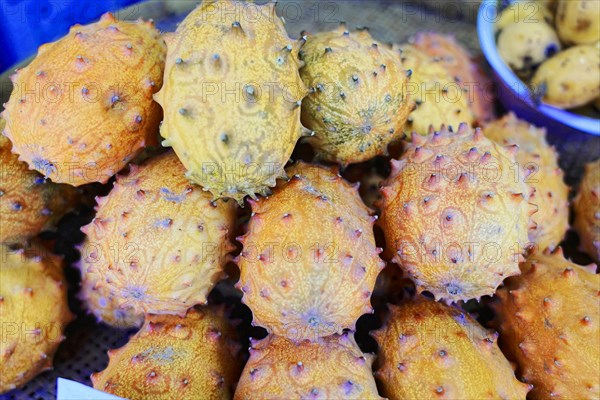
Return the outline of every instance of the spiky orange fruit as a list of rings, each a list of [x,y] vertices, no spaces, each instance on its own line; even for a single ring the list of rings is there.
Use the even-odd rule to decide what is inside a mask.
[[[116,294],[111,293],[110,287],[106,286],[96,286],[90,279],[90,274],[83,274],[80,291],[78,295],[79,299],[83,302],[86,309],[96,317],[99,322],[103,322],[116,328],[125,328],[140,327],[144,320],[144,314],[139,311],[137,313],[132,306],[120,306],[116,298]]]
[[[243,300],[252,310],[255,323],[266,328],[269,332],[296,340],[312,339],[340,332],[345,328],[354,328],[356,320],[364,313],[372,311],[370,299],[377,275],[384,265],[378,255],[373,232],[374,217],[361,200],[356,189],[343,180],[337,173],[323,167],[299,163],[288,170],[291,180],[276,187],[272,195],[252,203],[252,213],[245,237],[237,238],[245,245],[237,262],[241,271],[239,286],[244,293]]]
[[[515,144],[519,146],[519,150],[516,154],[516,159],[520,173],[519,178],[535,189],[530,201],[538,207],[538,211],[532,216],[536,226],[530,233],[530,238],[541,251],[549,247],[552,251],[561,242],[568,228],[569,209],[568,198],[569,189],[563,180],[564,173],[558,165],[556,150],[546,142],[546,130],[519,119],[511,112],[502,118],[487,125],[484,130],[485,135],[498,143],[509,146]]]
[[[241,370],[239,355],[240,346],[238,342],[236,333],[224,316],[222,310],[211,307],[205,307],[196,309],[190,309],[185,317],[166,315],[148,315],[141,329],[122,348],[108,351],[109,361],[106,369],[91,376],[94,388],[132,400],[141,399],[145,400],[170,399],[219,399],[228,400],[232,398],[234,387]]]
[[[4,246],[0,246],[0,317],[2,325],[2,339],[0,343],[0,393],[4,393],[23,385],[42,372],[52,368],[52,359],[59,345],[64,339],[63,333],[66,326],[73,318],[67,303],[67,289],[62,268],[62,262],[58,257],[36,248],[29,248],[24,251],[12,251]]]
[[[119,21],[108,12],[97,22],[85,26],[74,25],[66,36],[55,42],[40,46],[36,59],[12,76],[14,88],[2,114],[7,123],[4,133],[12,142],[19,159],[52,180],[77,186],[92,182],[105,182],[122,168],[146,145],[153,144],[162,114],[159,105],[153,101],[152,95],[161,88],[166,47],[152,23],[140,21],[134,23]]]
[[[408,79],[398,54],[389,47],[374,40],[366,29],[350,33],[343,24],[338,29],[309,36],[306,44],[299,53],[306,65],[299,71],[304,82],[312,91],[302,102],[302,123],[316,134],[307,140],[315,147],[319,158],[340,163],[344,165],[365,161],[385,153],[389,144],[402,138],[402,129],[414,105],[408,98],[406,86]]]
[[[453,36],[432,32],[418,32],[412,42],[416,48],[431,56],[433,61],[441,64],[450,74],[456,83],[461,87],[469,105],[478,125],[483,125],[494,119],[495,115],[494,93],[491,80],[484,74],[481,68],[464,46],[457,42]]]
[[[500,283],[508,276],[519,274],[518,262],[527,246],[530,216],[536,209],[528,200],[531,189],[521,180],[515,178],[513,146],[510,151],[485,137],[479,129],[473,130],[462,124],[456,133],[444,128],[425,137],[415,134],[400,160],[392,160],[392,173],[381,189],[383,197],[380,207],[382,213],[380,223],[385,235],[387,253],[415,282],[418,292],[429,291],[438,299],[442,298],[449,302],[476,298],[493,294]]]
[[[322,338],[315,342],[305,341],[297,343],[288,339],[272,335],[258,342],[253,342],[250,351],[250,357],[243,371],[235,393],[234,400],[259,399],[380,399],[371,369],[373,355],[363,354],[352,337],[345,334],[341,336],[335,335]]]
[[[486,330],[467,314],[461,310],[419,296],[415,300],[404,302],[400,306],[389,305],[389,312],[382,328],[373,334],[379,346],[376,376],[382,383],[383,394],[391,400],[439,398],[444,399],[525,399],[529,387],[518,381],[510,364],[496,344],[497,334]]]
[[[592,163],[587,164],[585,168],[585,172],[576,197],[573,202],[573,207],[575,216],[573,225],[579,236],[580,240],[581,248],[597,262],[600,263],[600,159]]]
[[[188,178],[213,194],[215,198],[232,198],[240,202],[247,195],[266,194],[284,174],[284,169],[299,138],[309,133],[300,123],[300,102],[308,91],[300,79],[298,51],[304,40],[293,43],[286,33],[282,20],[276,15],[274,2],[260,5],[228,0],[210,1],[206,0],[187,16],[174,33],[166,36],[168,51],[164,87],[155,97],[164,109],[165,117],[160,129],[166,145],[172,146],[186,168]]]
[[[460,123],[474,124],[475,118],[468,104],[468,98],[446,68],[423,51],[410,44],[404,44],[394,48],[400,53],[402,65],[410,71],[410,81],[407,86],[410,98],[416,103],[416,108],[410,114],[404,127],[404,133],[409,139],[412,132],[416,132],[422,135],[427,135],[431,125],[434,129],[438,129],[443,125],[450,126],[456,129]]]
[[[206,297],[217,281],[224,275],[223,267],[233,246],[228,237],[234,226],[236,207],[234,202],[213,202],[210,194],[188,182],[184,175],[185,169],[172,151],[149,160],[139,167],[133,166],[127,176],[118,176],[113,188],[107,196],[98,199],[97,213],[93,221],[81,229],[87,235],[82,247],[81,270],[85,280],[95,288],[99,288],[114,300],[107,304],[123,309],[131,308],[134,314],[153,313],[157,314],[170,313],[184,315],[188,308],[206,302]],[[111,309],[95,310],[97,316]],[[88,302],[92,307],[95,302]]]
[[[533,253],[521,267],[524,274],[508,279],[505,286],[497,292],[499,301],[495,306],[501,334],[500,345],[509,357],[518,363],[518,372],[524,381],[533,384],[534,388],[531,394],[533,399],[597,399],[600,395],[600,376],[598,372],[600,364],[600,275],[595,274],[595,264],[586,269],[565,259],[560,248],[553,253]]]
[[[58,220],[74,207],[80,196],[76,189],[67,185],[55,184],[47,180],[37,172],[29,170],[26,164],[19,161],[17,156],[10,151],[12,146],[9,140],[0,135],[0,213],[1,217],[0,230],[0,243],[17,243],[22,244],[32,237],[44,230],[53,229]],[[4,121],[0,118],[0,132],[3,127]]]

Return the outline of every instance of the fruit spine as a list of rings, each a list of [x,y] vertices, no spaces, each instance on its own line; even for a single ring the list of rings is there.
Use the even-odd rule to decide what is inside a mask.
[[[486,138],[479,129],[473,130],[462,124],[455,133],[445,128],[431,133],[426,138],[415,133],[400,160],[392,160],[392,173],[382,188],[381,217],[380,223],[386,239],[387,253],[415,282],[418,292],[429,291],[438,299],[442,298],[449,302],[477,298],[492,294],[506,277],[519,274],[518,261],[528,244],[528,231],[531,225],[530,216],[537,208],[529,203],[530,189],[523,181],[514,178],[514,170],[516,146],[506,149]]]
[[[498,335],[494,332],[488,332],[466,313],[461,310],[419,296],[414,301],[407,301],[398,306],[391,305],[383,327],[373,334],[379,345],[376,376],[382,382],[383,394],[391,400],[436,398],[461,399],[482,399],[486,398],[525,399],[529,387],[518,381],[508,360],[503,356],[496,342]]]
[[[584,175],[577,195],[573,202],[573,207],[575,216],[574,221],[574,227],[579,236],[581,244],[581,248],[598,263],[600,263],[600,160],[586,165]]]
[[[213,202],[210,195],[187,181],[184,176],[184,168],[171,150],[170,152],[149,160],[140,167],[130,166],[131,172],[126,176],[118,176],[113,188],[106,197],[98,198],[97,213],[93,221],[81,229],[87,235],[82,247],[81,269],[83,280],[114,300],[108,304],[140,315],[146,313],[185,315],[188,308],[206,302],[206,297],[217,281],[224,275],[223,268],[233,247],[229,235],[234,223],[236,205],[232,202]],[[97,315],[110,313],[110,309],[91,310]]]
[[[484,130],[486,137],[506,146],[519,145],[519,150],[516,154],[516,159],[520,173],[518,179],[524,179],[527,184],[535,189],[529,201],[538,207],[538,211],[533,216],[535,225],[530,234],[530,239],[535,242],[537,249],[542,250],[548,248],[552,250],[561,242],[568,228],[569,210],[568,195],[569,189],[563,180],[564,174],[558,165],[556,150],[546,142],[546,129],[538,128],[518,118],[511,112],[504,117],[487,125]]]
[[[53,356],[59,345],[64,339],[63,333],[66,326],[73,318],[67,303],[67,289],[62,268],[62,261],[57,257],[35,247],[29,247],[25,250],[14,252],[1,245],[0,278],[0,312],[3,328],[0,348],[0,394],[22,386],[43,371],[51,369]]]
[[[245,245],[237,261],[241,271],[239,286],[243,293],[243,300],[253,312],[255,324],[265,327],[269,332],[295,340],[312,339],[340,332],[346,328],[354,329],[356,320],[364,313],[371,312],[370,298],[377,275],[385,264],[378,256],[380,249],[376,248],[373,231],[373,223],[375,219],[360,199],[356,187],[352,187],[334,172],[322,167],[298,163],[288,171],[292,176],[289,182],[276,187],[272,196],[251,203],[253,212],[245,235],[237,239]]]
[[[595,274],[596,266],[592,265],[586,269],[565,259],[560,248],[553,253],[533,253],[521,267],[523,275],[508,279],[505,286],[498,291],[495,307],[500,333],[500,345],[510,359],[518,363],[518,371],[523,381],[534,385],[530,396],[535,399],[555,398],[560,399],[584,398],[595,399],[600,396],[600,379],[598,373],[600,362],[600,328],[598,311],[600,307],[600,276]]]
[[[154,144],[161,115],[160,108],[151,97],[161,87],[166,47],[152,23],[140,21],[134,23],[117,21],[111,13],[103,14],[99,22],[84,26],[74,25],[63,39],[40,47],[37,57],[26,67],[16,72],[11,78],[14,85],[13,91],[2,115],[7,120],[4,134],[13,142],[13,151],[19,155],[19,159],[52,180],[77,186],[92,182],[105,182],[122,168],[146,146]]]
[[[345,334],[341,336],[335,335],[322,338],[315,342],[305,341],[297,343],[288,339],[271,335],[260,341],[251,341],[250,357],[244,369],[233,399],[240,400],[259,398],[264,399],[290,399],[294,398],[313,399],[380,399],[371,370],[373,355],[363,354],[351,336]]]
[[[310,89],[310,93],[304,100],[302,106],[302,122],[316,134],[307,140],[315,147],[319,158],[340,163],[344,165],[365,161],[385,153],[389,144],[402,138],[402,129],[414,105],[407,96],[407,75],[398,55],[389,47],[374,40],[366,29],[350,33],[344,25],[333,31],[319,33],[308,37],[308,41],[299,54],[306,64],[300,71],[303,81]]]
[[[241,202],[245,195],[267,194],[278,177],[284,177],[284,168],[299,137],[309,132],[300,125],[300,104],[307,91],[300,78],[298,70],[301,65],[297,54],[306,37],[293,44],[287,35],[281,19],[275,14],[275,4],[250,5],[228,0],[220,0],[215,2],[206,1],[188,15],[174,34],[166,36],[168,48],[164,87],[154,98],[163,106],[165,115],[161,130],[165,145],[172,146],[186,168],[188,178],[212,193],[215,198],[229,197]]]
[[[80,197],[76,189],[67,185],[55,184],[47,180],[37,172],[29,170],[26,164],[19,161],[17,156],[11,153],[11,142],[4,137],[0,136],[0,213],[1,217],[0,236],[0,243],[9,244],[24,244],[31,238],[44,230],[53,229],[60,218],[71,210]],[[0,132],[4,123],[0,118]]]
[[[105,370],[91,375],[94,388],[132,400],[143,399],[231,399],[234,387],[241,370],[239,355],[240,346],[238,342],[236,333],[225,318],[223,310],[211,306],[195,309],[190,309],[185,317],[166,315],[149,315],[143,326],[129,341],[125,346],[108,352],[109,362]]]

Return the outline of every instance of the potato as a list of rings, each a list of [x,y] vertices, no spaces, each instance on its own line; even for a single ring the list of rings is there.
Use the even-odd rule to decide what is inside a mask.
[[[553,55],[560,50],[561,45],[557,35],[551,26],[542,20],[536,23],[527,22],[523,21],[511,24],[502,29],[499,34],[497,44],[498,52],[505,62],[518,74],[522,77],[527,77],[534,68]]]
[[[600,40],[600,0],[561,0],[558,5],[556,17],[556,25],[559,36],[564,43],[571,44],[592,44]]]
[[[557,54],[540,65],[531,82],[534,91],[540,94],[543,101],[554,106],[567,109],[577,107],[591,102],[600,95],[600,46],[596,45],[580,45],[572,47]]]
[[[545,22],[549,24],[553,24],[553,16],[545,2],[539,1],[518,1],[511,4],[504,9],[495,25],[495,31],[497,32],[514,23],[521,22],[532,23]]]
[[[550,13],[554,14],[558,5],[558,0],[536,0],[536,2],[541,4],[547,8]]]

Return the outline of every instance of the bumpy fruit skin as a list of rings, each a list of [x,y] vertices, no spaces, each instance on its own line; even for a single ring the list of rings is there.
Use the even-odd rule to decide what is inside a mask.
[[[43,230],[53,229],[57,221],[74,207],[80,197],[76,189],[68,185],[55,184],[47,180],[37,172],[29,170],[26,164],[19,161],[17,156],[10,151],[12,146],[9,140],[0,135],[0,243],[14,243],[23,244]],[[0,118],[0,132],[4,123]]]
[[[578,193],[573,202],[574,216],[574,228],[578,234],[580,239],[581,247],[596,263],[600,263],[600,159],[592,163],[586,165],[585,171]]]
[[[381,381],[384,395],[391,400],[439,398],[448,399],[525,399],[529,387],[518,381],[509,362],[504,356],[496,343],[497,333],[487,331],[466,313],[461,310],[419,296],[413,301],[402,302],[400,306],[388,305],[389,312],[382,328],[373,334],[379,345],[376,376]]]
[[[568,109],[584,105],[593,101],[600,95],[600,44],[593,45],[580,45],[569,48],[557,54],[540,65],[533,77],[531,83],[535,91],[542,101],[559,108]]]
[[[81,287],[78,297],[84,304],[86,309],[96,317],[98,321],[117,328],[127,329],[141,326],[144,320],[144,314],[140,312],[135,312],[133,307],[120,307],[114,294],[111,294],[110,288],[106,286],[95,287],[94,281],[90,281],[90,274],[83,274],[82,278]]]
[[[105,182],[121,169],[147,145],[154,144],[162,114],[159,105],[153,101],[152,95],[161,88],[166,47],[152,23],[140,21],[134,23],[118,21],[108,12],[96,23],[84,26],[74,25],[63,39],[40,47],[36,58],[26,67],[16,72],[12,79],[14,86],[11,97],[2,114],[7,123],[4,133],[12,142],[19,159],[54,181],[77,186],[92,182]]]
[[[594,44],[600,40],[600,3],[596,0],[560,0],[556,12],[556,26],[560,37],[563,42],[571,44]]]
[[[600,275],[595,274],[596,265],[590,266],[589,270],[566,260],[560,248],[553,253],[533,253],[521,267],[523,275],[508,279],[505,286],[497,292],[499,302],[495,304],[500,333],[500,345],[510,359],[518,363],[518,373],[524,382],[533,384],[531,399],[597,399],[600,395],[600,379],[598,373],[600,362],[600,330],[599,326],[600,294]]]
[[[52,359],[59,345],[64,339],[63,333],[66,326],[73,318],[67,303],[67,288],[63,273],[61,260],[56,256],[29,248],[24,251],[13,252],[2,245],[0,264],[0,312],[3,329],[0,344],[0,393],[4,393],[23,385],[41,372],[52,368]]]
[[[560,40],[551,25],[543,21],[532,23],[526,21],[522,21],[508,25],[499,32],[497,42],[497,49],[504,62],[520,76],[524,78],[530,77],[533,70],[539,65],[559,51],[561,48]]]
[[[95,287],[108,289],[114,301],[109,303],[119,308],[131,308],[135,314],[150,313],[160,314],[167,313],[185,315],[187,308],[206,302],[206,297],[217,281],[224,275],[223,268],[228,259],[228,253],[234,248],[228,237],[234,226],[236,207],[234,202],[213,202],[210,194],[188,182],[184,176],[185,169],[172,151],[148,161],[140,167],[133,166],[128,176],[118,176],[113,188],[107,196],[98,199],[97,213],[93,221],[81,229],[87,236],[82,246],[81,271],[84,279]],[[93,310],[98,315],[111,310]]]
[[[234,386],[240,374],[241,366],[239,355],[240,346],[237,340],[237,334],[225,317],[222,310],[210,306],[197,309],[190,309],[185,317],[166,315],[149,315],[139,332],[134,335],[125,346],[108,352],[109,362],[106,370],[91,375],[94,388],[131,400],[181,399],[217,399],[228,400],[232,398]]]
[[[468,97],[454,79],[450,72],[441,63],[436,61],[426,53],[409,44],[405,44],[396,48],[400,53],[403,66],[410,70],[411,79],[408,85],[408,92],[411,99],[416,103],[416,107],[409,116],[407,123],[404,127],[404,133],[408,138],[413,131],[426,136],[431,125],[438,130],[442,125],[451,126],[457,128],[460,123],[464,122],[470,125],[474,124],[475,118],[468,104]]]
[[[228,0],[205,1],[185,18],[173,35],[166,35],[168,50],[164,87],[154,98],[163,106],[165,116],[161,129],[165,145],[172,146],[187,170],[186,176],[213,194],[215,198],[226,197],[236,199],[239,203],[247,195],[266,194],[279,177],[285,177],[283,169],[289,158],[299,137],[309,133],[300,123],[300,103],[308,91],[300,79],[298,51],[305,39],[293,44],[286,32],[281,19],[276,15],[274,2],[264,5],[250,5]]]
[[[495,108],[492,82],[485,74],[466,48],[456,41],[453,36],[432,32],[418,32],[415,36],[413,43],[416,48],[424,52],[441,64],[451,75],[456,83],[466,91],[467,99],[478,125],[484,125],[495,118],[494,108]]]
[[[467,300],[493,294],[500,283],[507,277],[519,273],[518,262],[528,243],[528,232],[531,215],[537,208],[528,202],[531,190],[521,179],[515,179],[515,159],[512,153],[516,146],[508,150],[486,138],[479,129],[473,130],[462,124],[456,133],[444,129],[432,133],[426,138],[415,134],[400,161],[392,160],[392,173],[382,188],[383,199],[380,205],[381,213],[380,225],[385,235],[388,255],[414,280],[418,292],[429,291],[438,299],[449,301]]]
[[[563,179],[564,174],[558,165],[557,153],[546,141],[546,130],[535,126],[517,118],[512,112],[504,117],[487,125],[484,130],[485,136],[505,146],[518,145],[520,150],[516,153],[516,160],[518,164],[522,179],[535,190],[529,201],[538,207],[538,211],[532,216],[536,226],[530,233],[530,239],[535,242],[537,248],[541,250],[548,248],[552,251],[561,242],[569,226],[569,208],[568,197],[569,189]]]
[[[407,77],[399,56],[390,48],[374,40],[366,29],[351,33],[342,25],[337,30],[310,35],[300,54],[305,65],[300,71],[302,79],[311,91],[302,103],[302,123],[316,134],[308,140],[317,151],[317,156],[322,159],[338,162],[344,165],[361,162],[386,153],[389,144],[402,138],[402,129],[413,106],[407,96]]]
[[[266,399],[380,399],[371,369],[374,356],[362,353],[352,337],[345,334],[341,336],[335,335],[320,339],[316,342],[304,341],[297,343],[288,339],[271,335],[261,341],[253,342],[250,351],[250,357],[243,371],[234,396],[234,400]]]
[[[277,187],[272,196],[260,200],[252,204],[253,214],[249,222],[246,235],[237,239],[245,245],[238,261],[241,272],[239,286],[244,293],[243,300],[253,312],[255,324],[265,327],[269,332],[295,340],[314,339],[340,332],[345,328],[353,329],[356,321],[362,314],[372,311],[370,297],[378,274],[385,264],[378,256],[381,249],[376,248],[373,231],[374,217],[361,200],[356,190],[334,172],[314,165],[297,164],[288,171],[293,176],[290,181]]]

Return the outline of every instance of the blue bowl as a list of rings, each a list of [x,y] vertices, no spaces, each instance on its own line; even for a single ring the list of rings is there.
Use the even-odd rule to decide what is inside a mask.
[[[0,73],[14,64],[35,54],[41,44],[54,41],[65,35],[71,26],[76,23],[85,24],[96,20],[102,14],[107,11],[115,12],[140,0],[107,0],[97,1],[65,0],[0,0]],[[120,15],[125,18],[128,15]]]
[[[563,139],[576,140],[589,138],[588,134],[600,136],[600,120],[580,115],[545,104],[536,104],[527,85],[516,75],[502,59],[497,51],[494,30],[494,25],[498,18],[499,12],[497,0],[483,0],[478,12],[477,27],[481,49],[492,69],[495,82],[497,86],[497,96],[506,109],[511,110],[521,118],[539,126],[546,126],[549,136],[559,136]]]

